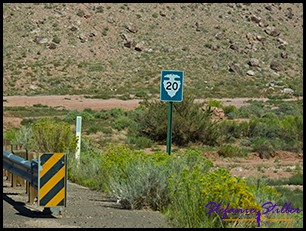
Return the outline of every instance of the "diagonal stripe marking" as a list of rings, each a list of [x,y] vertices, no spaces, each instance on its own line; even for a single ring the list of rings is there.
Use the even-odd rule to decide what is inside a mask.
[[[65,192],[64,188],[62,188],[47,204],[44,206],[57,206],[64,198]]]
[[[55,163],[57,163],[58,160],[62,158],[63,155],[53,154],[55,155],[53,155],[43,164],[42,169],[40,172],[40,178],[42,178],[50,169]]]
[[[40,200],[57,184],[63,177],[64,179],[65,173],[65,166],[63,166],[49,181],[45,183],[43,187],[40,190]]]

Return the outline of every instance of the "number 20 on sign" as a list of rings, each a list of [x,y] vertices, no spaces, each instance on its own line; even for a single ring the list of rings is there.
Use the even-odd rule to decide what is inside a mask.
[[[168,70],[164,70],[161,72],[160,93],[160,97],[161,101],[176,102],[181,102],[183,99],[183,88],[184,72],[182,71]]]

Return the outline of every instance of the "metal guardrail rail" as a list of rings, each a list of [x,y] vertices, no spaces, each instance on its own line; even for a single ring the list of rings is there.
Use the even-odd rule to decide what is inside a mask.
[[[37,191],[38,187],[38,163],[36,159],[34,159],[31,161],[29,161],[23,158],[3,150],[3,168],[8,170],[10,172],[19,176],[29,182],[30,182],[31,186],[35,188]]]

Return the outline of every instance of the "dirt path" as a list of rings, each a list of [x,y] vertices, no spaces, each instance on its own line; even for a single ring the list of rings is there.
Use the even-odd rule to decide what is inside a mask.
[[[50,107],[61,107],[70,110],[83,110],[87,108],[94,110],[100,110],[104,109],[107,110],[113,108],[120,108],[128,110],[132,110],[136,108],[142,100],[138,99],[126,100],[122,100],[113,98],[109,99],[99,99],[87,98],[83,95],[51,95],[49,96],[7,96],[3,97],[3,106],[8,106],[12,107],[17,106],[32,106],[38,104],[46,105]],[[216,100],[223,102],[224,105],[233,105],[239,108],[244,105],[248,105],[247,101],[250,100],[267,101],[269,98],[227,98],[217,99]],[[301,97],[297,98],[285,99],[286,100],[293,100],[302,99]],[[203,99],[197,99],[196,102],[203,102]]]

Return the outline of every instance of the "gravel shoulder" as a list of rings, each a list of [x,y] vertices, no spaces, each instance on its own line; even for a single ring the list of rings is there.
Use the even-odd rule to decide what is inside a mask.
[[[43,207],[38,207],[34,204],[27,203],[27,195],[24,187],[11,188],[10,183],[3,178],[3,227],[6,228],[88,228],[170,228],[170,225],[166,222],[166,217],[159,212],[148,210],[131,210],[121,209],[120,205],[115,201],[100,192],[69,182],[67,190],[67,206],[61,215],[54,216],[43,213]]]

